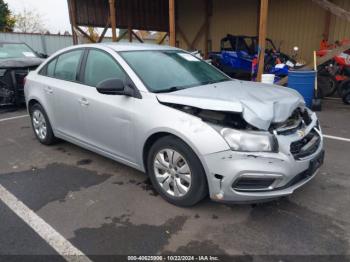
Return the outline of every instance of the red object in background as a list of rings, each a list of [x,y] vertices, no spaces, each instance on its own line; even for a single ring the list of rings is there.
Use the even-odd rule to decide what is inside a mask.
[[[323,39],[320,44],[320,50],[326,50],[330,48],[332,46],[329,45],[327,40]]]
[[[336,75],[335,77],[336,81],[340,82],[345,80],[349,78],[348,77],[341,75]]]
[[[255,57],[252,61],[252,70],[251,68],[252,75],[254,75],[257,68],[258,63],[258,59]]]
[[[316,54],[318,57],[322,57],[326,55],[330,50],[320,50],[316,52]]]

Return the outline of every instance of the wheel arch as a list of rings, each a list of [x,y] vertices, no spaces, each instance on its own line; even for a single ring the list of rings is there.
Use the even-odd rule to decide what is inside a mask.
[[[31,113],[31,107],[36,104],[38,104],[42,107],[45,112],[52,127],[54,134],[55,134],[53,118],[50,113],[47,109],[44,103],[43,103],[36,97],[32,97],[27,100],[27,110],[30,115]]]
[[[173,134],[165,131],[161,131],[154,133],[149,136],[144,144],[142,152],[142,162],[147,175],[147,160],[148,154],[153,144],[158,140],[163,137],[173,135],[171,136],[175,136]],[[177,137],[176,135],[175,137]]]
[[[28,102],[27,108],[28,106],[28,111],[30,114],[30,110],[33,105],[38,104],[42,106],[42,104],[38,101],[39,100],[35,98],[31,98]]]
[[[144,144],[142,152],[142,161],[144,169],[147,175],[147,159],[149,151],[154,143],[161,138],[167,136],[172,136],[180,140],[190,147],[196,155],[200,161],[206,173],[207,169],[207,168],[204,161],[203,161],[202,157],[198,151],[191,142],[187,139],[182,137],[182,136],[175,133],[167,130],[168,131],[159,131],[149,135]]]

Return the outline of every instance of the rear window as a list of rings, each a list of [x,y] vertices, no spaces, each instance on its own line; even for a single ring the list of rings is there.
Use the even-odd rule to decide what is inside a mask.
[[[52,77],[54,77],[55,69],[57,61],[57,59],[55,59],[52,61],[47,65],[45,75]]]
[[[81,57],[84,51],[82,50],[75,50],[63,54],[58,57],[54,72],[54,77],[64,80],[71,81],[76,81],[77,74]],[[48,70],[49,72],[49,67]]]

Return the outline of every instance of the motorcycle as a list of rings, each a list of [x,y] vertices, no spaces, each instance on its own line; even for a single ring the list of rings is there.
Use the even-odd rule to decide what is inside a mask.
[[[324,96],[332,96],[336,91],[339,96],[343,98],[346,92],[350,87],[350,50],[346,50],[348,51],[343,52],[338,55],[334,56],[331,60],[318,67],[318,81],[320,89],[323,91]],[[338,41],[333,45],[329,45],[327,49],[322,49],[317,52],[318,57],[322,57],[326,55],[330,51],[335,48],[343,45],[349,43],[349,40],[344,40],[340,42]]]

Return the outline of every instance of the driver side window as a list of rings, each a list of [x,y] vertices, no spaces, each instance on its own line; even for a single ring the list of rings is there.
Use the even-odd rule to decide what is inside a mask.
[[[113,78],[117,78],[126,81],[126,75],[122,69],[112,56],[102,51],[91,49],[89,51],[86,63],[84,75],[84,84],[95,87],[101,82],[105,80]]]

